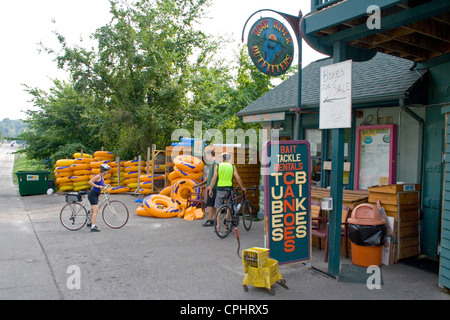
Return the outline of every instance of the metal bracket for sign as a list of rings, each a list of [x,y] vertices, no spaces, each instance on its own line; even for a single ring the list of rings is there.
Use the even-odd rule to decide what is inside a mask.
[[[288,21],[296,36],[298,40],[299,39],[300,34],[300,26],[299,24],[301,19],[300,18],[298,18],[303,16],[301,9],[299,12],[299,16],[300,17],[298,17],[287,14],[275,10],[269,9],[260,9],[252,14],[247,20],[244,26],[242,34],[242,42],[244,42],[244,38],[245,32],[246,27],[251,18],[256,14],[263,11],[270,11],[282,16],[286,21]]]
[[[279,15],[285,19],[293,30],[297,40],[298,50],[298,103],[298,108],[301,108],[302,94],[302,43],[303,37],[301,33],[301,24],[304,17],[302,12],[300,9],[298,17],[291,15],[285,13],[270,9],[260,9],[252,14],[247,20],[244,25],[242,33],[242,42],[244,42],[245,32],[247,24],[254,15],[263,11],[267,11],[272,12]],[[295,113],[295,119],[294,140],[300,140],[301,137],[300,132],[301,122],[302,113]]]

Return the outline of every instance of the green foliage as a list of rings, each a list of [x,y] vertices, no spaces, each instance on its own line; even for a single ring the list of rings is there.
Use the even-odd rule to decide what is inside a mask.
[[[133,2],[110,0],[112,17],[109,23],[101,27],[91,36],[97,43],[96,48],[88,49],[68,44],[63,35],[56,32],[61,48],[57,50],[43,47],[47,53],[56,55],[57,66],[69,72],[72,78],[69,83],[55,80],[53,88],[48,93],[36,88],[27,88],[38,111],[28,111],[28,131],[21,136],[30,145],[26,151],[32,158],[64,158],[81,149],[90,152],[103,148],[114,152],[123,159],[130,159],[139,154],[145,154],[148,147],[155,143],[158,149],[170,145],[172,132],[177,128],[192,130],[195,121],[202,121],[204,130],[216,128],[224,132],[230,128],[249,128],[234,114],[273,88],[271,78],[259,72],[251,62],[245,46],[241,47],[235,68],[216,55],[227,41],[209,36],[196,29],[196,22],[202,17],[210,0],[144,0]]]
[[[54,79],[54,86],[49,93],[36,89],[27,88],[27,92],[34,97],[32,99],[34,105],[39,110],[31,110],[27,111],[28,118],[24,121],[28,126],[28,130],[19,136],[20,138],[27,141],[28,146],[26,150],[29,157],[37,159],[45,159],[50,158],[64,146],[71,144],[76,143],[86,146],[98,147],[101,141],[89,121],[89,108],[92,104],[92,97],[81,95],[73,89],[71,85]]]
[[[185,97],[189,82],[185,80],[191,66],[189,60],[195,50],[205,53],[213,46],[205,34],[194,29],[194,20],[202,15],[206,0],[182,0],[176,1],[166,0],[148,1],[139,1],[133,5],[111,0],[111,12],[113,17],[110,23],[98,29],[92,36],[98,43],[98,51],[88,51],[78,47],[70,48],[62,36],[60,41],[65,53],[57,57],[58,65],[71,73],[75,90],[81,93],[96,96],[96,116],[103,121],[96,124],[107,149],[121,149],[124,156],[144,152],[149,145],[155,142],[160,148],[167,144],[172,131],[183,121],[187,102]]]
[[[51,159],[52,163],[56,163],[57,160],[62,159],[69,159],[73,158],[73,154],[76,153],[80,152],[80,150],[83,150],[83,152],[91,154],[95,151],[94,150],[90,150],[86,148],[86,146],[81,143],[77,142],[72,142],[74,143],[70,143],[66,144],[60,148],[57,152],[52,155],[50,159]]]

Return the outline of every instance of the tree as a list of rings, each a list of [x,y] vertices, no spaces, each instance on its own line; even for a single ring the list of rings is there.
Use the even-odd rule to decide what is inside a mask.
[[[201,55],[208,55],[208,51],[214,50],[216,46],[206,35],[193,28],[196,19],[201,17],[209,0],[143,0],[133,4],[123,1],[110,1],[112,18],[110,23],[98,29],[92,36],[98,43],[98,51],[88,50],[76,46],[72,48],[66,43],[64,37],[57,34],[63,49],[63,54],[57,57],[58,66],[69,71],[72,76],[75,90],[95,97],[95,104],[88,112],[103,122],[98,129],[106,148],[113,148],[120,151],[123,156],[131,156],[145,151],[149,144],[154,143],[161,147],[169,142],[171,132],[182,124],[188,103],[186,96],[190,82],[186,80],[191,69],[190,60],[196,50]]]
[[[93,102],[91,97],[81,95],[73,89],[72,85],[62,81],[54,80],[54,87],[50,89],[50,94],[39,89],[27,87],[26,91],[33,96],[32,101],[34,105],[39,110],[31,110],[27,111],[28,118],[24,121],[27,125],[27,131],[21,134],[20,138],[27,141],[28,146],[26,150],[29,157],[36,159],[43,159],[50,158],[63,146],[72,144],[76,144],[78,149],[72,150],[68,150],[64,157],[71,157],[74,152],[78,152],[80,147],[88,151],[85,146],[90,146],[94,147],[98,146],[97,140],[96,128],[91,126],[87,118],[88,116],[87,110]]]
[[[234,114],[274,87],[271,78],[259,72],[251,62],[245,47],[240,48],[237,67],[227,64],[224,59],[216,55],[226,40],[208,36],[195,28],[197,20],[201,18],[210,0],[144,0],[130,3],[125,0],[110,0],[112,17],[109,23],[101,27],[91,36],[97,43],[96,48],[87,49],[76,45],[70,46],[62,34],[55,32],[61,46],[60,50],[43,47],[49,54],[55,54],[58,67],[70,72],[71,82],[54,81],[55,87],[47,93],[37,88],[27,88],[38,111],[29,111],[27,122],[29,129],[23,136],[29,144],[28,151],[31,157],[42,158],[54,157],[69,153],[73,148],[80,148],[92,152],[103,147],[114,152],[123,159],[131,159],[146,152],[148,146],[155,143],[159,149],[171,144],[172,133],[176,128],[192,129],[195,121],[203,121],[205,130],[214,128],[225,131],[230,128],[256,126],[242,123]]]
[[[260,124],[244,124],[235,114],[274,88],[274,78],[264,74],[256,68],[249,57],[246,45],[241,45],[238,53],[235,58],[235,66],[231,68],[216,60],[213,61],[203,68],[198,67],[194,67],[191,76],[191,97],[187,117],[184,122],[188,124],[187,128],[193,127],[193,121],[202,121],[204,129],[214,128],[221,130],[224,134],[226,129],[240,128],[245,129],[252,127],[257,129],[260,128]],[[294,74],[297,68],[292,68],[290,71],[278,78],[281,82]]]
[[[25,130],[26,126],[21,120],[12,120],[8,118],[4,118],[0,123],[0,138],[6,139],[9,140],[16,140],[19,135]]]

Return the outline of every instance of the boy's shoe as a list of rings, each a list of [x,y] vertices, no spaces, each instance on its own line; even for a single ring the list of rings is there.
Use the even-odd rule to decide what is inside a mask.
[[[206,227],[213,226],[214,224],[215,223],[211,220],[208,220],[201,226]]]
[[[100,229],[97,228],[97,226],[95,226],[91,228],[91,232],[100,232]]]

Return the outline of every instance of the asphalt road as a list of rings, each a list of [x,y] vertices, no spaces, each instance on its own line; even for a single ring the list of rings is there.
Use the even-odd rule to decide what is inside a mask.
[[[179,300],[183,301],[210,300],[293,300],[328,299],[450,299],[438,286],[437,275],[425,272],[400,264],[383,268],[383,287],[379,290],[369,290],[365,284],[338,282],[300,264],[280,266],[280,272],[286,280],[289,290],[274,284],[275,296],[270,296],[265,289],[252,287],[245,293],[241,284],[245,275],[241,260],[237,253],[237,242],[233,233],[226,239],[221,240],[214,233],[212,228],[201,227],[204,221],[185,221],[179,218],[163,220],[136,216],[135,210],[139,205],[131,195],[119,195],[113,196],[127,204],[130,212],[130,219],[127,225],[119,230],[109,229],[100,218],[98,224],[102,231],[98,233],[91,233],[88,228],[75,232],[64,229],[59,221],[59,212],[65,203],[65,197],[59,194],[21,197],[12,182],[12,147],[4,144],[0,149],[0,202],[2,206],[0,213],[0,299],[103,300]],[[240,226],[241,250],[253,247],[262,247],[264,243],[264,222],[255,222],[248,233]],[[314,248],[312,265],[326,270],[323,260],[323,253]],[[343,258],[343,264],[351,262]]]

